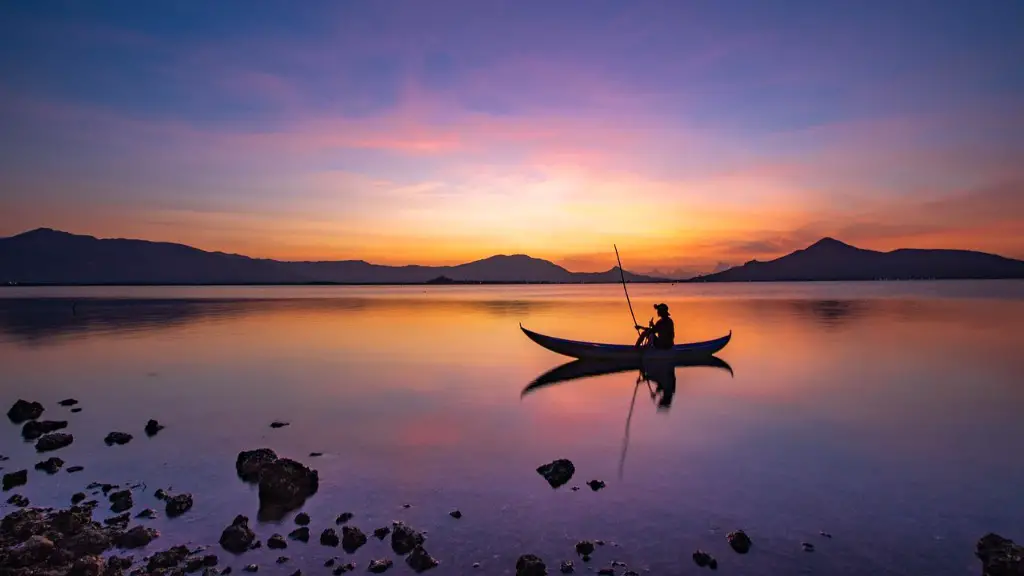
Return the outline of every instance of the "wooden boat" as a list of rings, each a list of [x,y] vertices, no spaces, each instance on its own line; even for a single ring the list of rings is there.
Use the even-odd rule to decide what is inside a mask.
[[[725,336],[713,340],[675,345],[672,349],[639,348],[633,345],[595,343],[557,338],[530,331],[520,324],[521,329],[527,337],[542,347],[559,354],[578,359],[611,360],[642,360],[652,359],[681,360],[689,358],[710,356],[722,350],[731,340],[731,331]]]

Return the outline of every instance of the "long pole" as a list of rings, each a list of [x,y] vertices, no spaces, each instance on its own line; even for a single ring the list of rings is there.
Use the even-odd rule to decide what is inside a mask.
[[[622,451],[621,452],[618,470],[618,478],[621,480],[623,476],[624,468],[624,464],[626,459],[626,455],[629,443],[629,439],[630,425],[638,389],[640,384],[640,379],[638,379],[635,387],[626,422]]]
[[[612,244],[615,250],[619,271],[620,269],[620,276],[629,308],[634,325],[639,335],[640,331],[633,311],[627,288],[620,257],[616,245]]]

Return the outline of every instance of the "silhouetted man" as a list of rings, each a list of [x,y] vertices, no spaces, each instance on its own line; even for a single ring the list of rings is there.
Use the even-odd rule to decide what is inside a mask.
[[[659,349],[671,349],[674,345],[674,323],[669,314],[668,306],[662,302],[654,306],[659,317],[658,321],[645,328],[637,324],[636,328],[643,331],[637,345],[639,345],[646,341],[650,342],[653,347]]]

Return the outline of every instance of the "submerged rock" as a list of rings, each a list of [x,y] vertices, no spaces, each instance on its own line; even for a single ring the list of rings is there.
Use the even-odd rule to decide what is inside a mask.
[[[323,453],[321,452],[311,452],[309,455],[309,457],[319,457],[323,455]]]
[[[410,553],[415,547],[423,544],[425,538],[420,532],[415,530],[401,522],[395,522],[392,533],[391,546],[394,552],[400,555],[404,555]]]
[[[367,542],[367,537],[359,528],[350,526],[343,526],[342,531],[343,536],[342,541],[342,548],[348,553],[353,553]]]
[[[752,545],[752,541],[743,530],[739,530],[728,533],[727,538],[728,541],[733,550],[741,554],[746,554],[750,549]]]
[[[604,482],[600,480],[591,480],[586,483],[593,491],[597,491],[602,489],[606,486]]]
[[[320,543],[325,546],[336,547],[340,544],[340,539],[336,531],[332,528],[328,528],[323,531],[320,537]]]
[[[288,512],[302,506],[307,498],[318,492],[318,471],[310,469],[298,462],[288,459],[279,459],[262,466],[259,475],[260,516],[269,520],[278,519]]]
[[[344,512],[338,516],[335,521],[337,525],[341,525],[346,523],[355,516],[350,512]]]
[[[23,508],[29,506],[30,502],[28,498],[24,496],[19,494],[15,494],[8,499],[7,503],[17,507]]]
[[[279,556],[276,561],[277,564],[283,564],[288,562],[290,559],[286,556]]]
[[[711,555],[704,551],[697,549],[692,555],[694,562],[700,567],[706,567],[710,566],[713,561],[717,568],[717,562]]]
[[[615,573],[614,568],[610,567],[605,567],[607,568],[602,568],[598,570],[598,575],[601,576],[614,576]]]
[[[130,522],[131,517],[129,513],[125,512],[125,513],[105,519],[103,522],[104,525],[111,526],[123,529],[127,527]]]
[[[160,431],[166,427],[162,425],[156,420],[150,419],[147,423],[144,430],[147,436],[151,437],[156,435]]]
[[[279,421],[275,421],[270,424],[270,428],[277,429],[291,425],[289,424],[291,423]]]
[[[34,420],[40,417],[45,410],[42,404],[38,402],[29,402],[19,398],[12,406],[7,413],[8,418],[15,424],[20,424],[28,420]]]
[[[562,561],[560,565],[560,572],[564,574],[569,574],[574,572],[574,564],[572,560],[568,560],[566,561]]]
[[[547,573],[546,566],[540,558],[532,554],[524,554],[517,559],[516,566],[516,576],[546,576]]]
[[[452,511],[448,514],[455,519],[460,519],[462,518],[462,514],[460,510],[457,509]]]
[[[425,571],[438,566],[439,561],[434,558],[421,546],[417,546],[406,559],[406,563],[417,573]]]
[[[255,564],[249,564],[243,568],[243,571],[251,573],[257,572],[259,570],[259,566]]]
[[[1010,540],[993,533],[988,533],[977,542],[975,554],[981,562],[984,576],[1024,576],[1024,547]]]
[[[240,452],[236,460],[236,471],[239,477],[248,482],[258,482],[260,473],[264,466],[278,460],[278,457],[274,451],[269,449],[264,448],[260,449]]]
[[[19,486],[27,484],[28,478],[28,470],[21,470],[11,473],[4,474],[2,478],[2,485],[3,491],[7,491]]]
[[[158,552],[152,555],[148,560],[146,568],[151,573],[161,569],[170,569],[178,567],[178,565],[185,561],[189,554],[189,550],[186,546],[179,545],[165,551]]]
[[[116,513],[120,513],[130,509],[134,505],[131,492],[130,490],[123,490],[109,494],[109,499],[112,504],[111,510]]]
[[[82,411],[82,408],[78,407],[75,407],[70,410],[71,413],[78,413]]]
[[[310,531],[308,527],[301,527],[289,533],[288,538],[295,541],[308,542],[310,537]]]
[[[67,474],[68,473],[76,473],[80,472],[84,470],[84,467],[79,465],[75,465],[77,466],[72,466],[66,469]]]
[[[219,541],[221,547],[230,552],[236,554],[241,554],[248,550],[255,539],[255,535],[248,525],[248,518],[242,515],[237,515],[231,525],[224,529]]]
[[[541,466],[537,468],[537,472],[545,478],[552,488],[557,488],[567,483],[572,477],[575,471],[574,463],[567,459],[559,459]]]
[[[267,547],[274,550],[287,548],[287,543],[282,535],[278,534],[274,534],[268,539],[267,543]]]
[[[380,540],[382,540],[387,537],[391,533],[391,529],[387,527],[382,527],[374,530],[372,534]]]
[[[311,520],[308,514],[304,513],[299,513],[294,520],[296,525],[303,526],[309,525]]]
[[[72,505],[73,504],[77,504],[85,500],[86,496],[83,492],[79,492],[74,494],[71,498]]]
[[[152,509],[148,508],[143,510],[136,515],[136,518],[141,519],[154,519],[156,516],[156,511]]]
[[[74,439],[73,435],[66,433],[50,433],[38,439],[35,446],[37,452],[43,452],[54,451],[65,447],[73,443]]]
[[[119,445],[125,445],[133,439],[133,436],[129,434],[121,432],[111,432],[105,437],[104,441],[108,446]]]
[[[332,571],[335,576],[348,572],[356,570],[356,565],[351,562],[338,566]]]
[[[65,407],[73,406],[79,403],[78,400],[72,398],[68,398],[58,402],[59,405]]]
[[[185,493],[166,498],[166,506],[165,511],[168,517],[173,518],[180,516],[192,508],[193,504],[193,499],[191,493]]]
[[[388,570],[394,563],[389,559],[385,558],[383,559],[377,559],[369,561],[368,570],[372,573],[382,573]]]
[[[46,434],[62,429],[67,428],[69,422],[65,421],[56,421],[46,420],[42,421],[32,420],[25,423],[21,431],[22,437],[26,440],[35,440]]]
[[[152,528],[136,526],[118,536],[115,540],[115,544],[118,548],[127,549],[134,549],[146,546],[159,536],[159,532]]]
[[[154,497],[159,500],[163,500],[167,498],[168,496],[166,492],[162,489],[157,489],[154,493]]]
[[[580,541],[576,544],[575,549],[578,555],[583,556],[587,556],[593,553],[595,549],[595,545],[592,541],[584,540],[585,541]]]
[[[56,457],[52,457],[35,465],[35,469],[38,470],[43,471],[49,474],[56,474],[64,464],[63,460]]]

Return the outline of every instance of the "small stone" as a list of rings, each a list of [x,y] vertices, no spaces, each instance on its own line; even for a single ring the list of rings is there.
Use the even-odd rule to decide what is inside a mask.
[[[1018,545],[1012,540],[1005,538],[994,533],[988,533],[976,543],[975,555],[982,562],[982,573],[988,576],[1018,576],[1024,573],[1024,546]]]
[[[243,571],[251,573],[257,572],[259,570],[259,566],[255,564],[249,564],[243,568]]]
[[[77,466],[72,466],[67,468],[66,471],[68,473],[76,473],[80,472],[84,470],[84,466],[75,465]]]
[[[251,546],[250,545],[250,550],[254,550],[262,548],[262,542],[259,540],[255,540]]]
[[[608,567],[604,568],[599,569],[598,574],[600,576],[614,576],[615,573],[614,568]]]
[[[562,561],[560,567],[560,572],[564,574],[569,574],[574,572],[574,563],[570,559],[566,561]]]
[[[81,492],[77,492],[71,497],[71,501],[73,505],[75,505],[85,500],[87,496]]]
[[[61,406],[66,407],[73,406],[79,403],[78,400],[72,398],[68,398],[68,399],[61,400],[61,401],[57,403]]]
[[[698,549],[691,555],[694,561],[699,567],[703,568],[708,566],[713,558],[711,555],[704,551]]]
[[[368,566],[368,570],[372,573],[382,573],[388,570],[394,563],[389,559],[385,558],[381,559],[371,560]]]
[[[27,470],[21,470],[13,473],[4,474],[2,480],[2,485],[3,491],[7,491],[19,486],[27,484],[28,478],[28,474]]]
[[[129,434],[121,432],[111,432],[105,437],[104,441],[108,446],[119,445],[125,445],[133,439],[133,436]]]
[[[248,518],[242,515],[238,515],[234,520],[231,525],[224,529],[219,541],[220,545],[226,550],[235,554],[241,554],[248,550],[255,539],[255,535],[248,525]]]
[[[462,512],[457,509],[452,511],[448,514],[453,518],[458,519],[462,518]]]
[[[328,528],[323,531],[320,537],[320,543],[325,546],[336,547],[340,544],[340,539],[336,531],[332,528]]]
[[[136,515],[136,518],[141,519],[154,519],[156,516],[156,511],[148,508],[143,510]]]
[[[103,523],[108,526],[114,526],[119,527],[123,529],[126,528],[129,523],[131,518],[130,514],[126,512],[122,514],[105,519]]]
[[[26,440],[35,440],[44,435],[68,427],[68,421],[52,421],[48,420],[42,421],[37,421],[33,420],[25,423],[22,429],[22,437]]]
[[[346,523],[351,520],[355,516],[350,512],[344,512],[336,518],[336,524],[341,525]]]
[[[804,551],[807,552],[813,552],[814,550],[814,546],[812,543],[806,542],[802,542],[801,545]]]
[[[15,424],[20,424],[28,420],[34,420],[40,417],[45,410],[42,404],[38,402],[29,402],[19,398],[10,409],[7,414],[8,418]]]
[[[286,556],[279,556],[276,561],[277,564],[283,564],[289,561],[289,558]]]
[[[319,457],[323,455],[323,453],[319,452],[311,452],[309,455],[309,457]]]
[[[374,530],[372,534],[380,540],[382,540],[387,537],[390,533],[390,528],[386,527],[382,527]]]
[[[832,538],[832,535],[829,533],[824,531],[820,531],[819,534],[824,537],[827,538]]]
[[[268,539],[267,543],[267,547],[274,550],[283,549],[287,548],[287,543],[281,534],[274,534]]]
[[[65,447],[73,443],[74,437],[68,433],[50,433],[38,439],[35,446],[37,452],[43,452],[54,451]]]
[[[294,571],[291,576],[302,576],[302,572],[301,569],[299,570]]]
[[[166,492],[162,489],[158,489],[154,492],[154,496],[156,499],[163,500],[167,498],[167,496]]]
[[[604,488],[606,484],[600,480],[592,480],[587,482],[587,485],[595,492]]]
[[[524,554],[517,559],[516,566],[516,576],[546,576],[547,573],[546,566],[540,558],[532,554]]]
[[[193,496],[189,493],[185,493],[166,498],[166,506],[165,511],[168,517],[173,518],[180,516],[192,508],[193,504]]]
[[[598,546],[605,546],[605,541],[598,539],[593,542]]]
[[[221,576],[226,576],[232,573],[232,567],[228,566],[229,567],[226,567],[220,572]]]
[[[739,530],[728,533],[727,538],[730,545],[736,553],[744,554],[749,552],[752,542],[743,530]]]
[[[400,555],[405,555],[412,551],[415,547],[423,544],[425,538],[423,534],[400,522],[396,522],[393,526],[391,546],[393,551]]]
[[[583,562],[588,563],[590,562],[591,558],[589,555],[583,555],[581,559],[582,559]]]
[[[567,459],[558,459],[537,468],[537,472],[542,475],[552,488],[557,488],[567,483],[572,477],[575,472],[575,468],[572,462]]]
[[[292,531],[288,536],[289,539],[304,542],[308,542],[310,537],[310,532],[308,527],[302,527]]]
[[[309,525],[311,520],[308,514],[304,513],[299,513],[294,520],[296,525],[304,526]]]
[[[331,558],[324,562],[324,567],[333,567],[337,559]]]
[[[481,567],[481,563],[477,562],[476,562],[471,566],[474,568],[479,568]]]
[[[147,565],[147,571],[151,573],[156,572],[160,569],[170,569],[175,568],[185,560],[189,554],[188,548],[184,546],[176,546],[171,549],[153,554],[148,560]]]
[[[585,540],[577,543],[575,549],[578,555],[585,556],[592,554],[595,550],[595,546],[593,542]]]
[[[411,508],[411,504],[405,503],[407,504],[404,504],[401,506],[405,509],[407,509]]]
[[[79,407],[75,407],[70,410],[71,413],[80,413],[82,410],[83,409]]]
[[[238,475],[243,481],[250,482],[257,482],[259,479],[260,471],[266,466],[278,460],[276,453],[272,450],[265,448],[255,450],[239,452],[236,461],[236,471]]]
[[[144,430],[147,436],[151,437],[156,435],[160,431],[166,427],[162,425],[156,420],[150,419],[147,423]]]
[[[580,487],[578,486],[572,486],[570,490],[575,492],[580,490]]]
[[[213,554],[203,556],[203,562],[204,566],[211,567],[218,565],[219,560],[218,556]]]
[[[337,566],[333,571],[333,575],[339,575],[356,569],[356,565],[351,562],[341,565]]]
[[[276,429],[288,426],[291,424],[287,422],[277,421],[275,421],[270,424],[270,428]]]
[[[342,526],[342,548],[348,553],[353,553],[367,542],[367,538],[365,535],[359,528],[350,526]],[[333,529],[329,531],[333,533]]]
[[[56,457],[52,457],[48,459],[40,462],[35,465],[35,469],[46,472],[48,474],[56,474],[65,463],[62,459]]]
[[[434,558],[421,546],[417,546],[406,559],[406,562],[415,572],[420,573],[438,566],[439,561]]]
[[[24,496],[19,494],[15,494],[8,499],[7,503],[13,505],[17,507],[23,508],[29,506],[30,502],[28,498]]]
[[[126,511],[133,507],[134,504],[130,490],[122,490],[110,494],[109,499],[112,504],[111,511],[117,513],[121,513]]]

